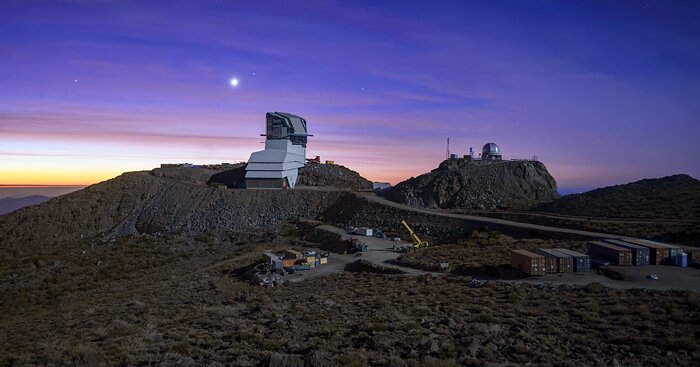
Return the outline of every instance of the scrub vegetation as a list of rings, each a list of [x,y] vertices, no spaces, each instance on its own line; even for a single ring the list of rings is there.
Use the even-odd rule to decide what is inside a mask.
[[[473,282],[465,276],[410,276],[347,272],[273,288],[254,287],[236,277],[236,271],[257,261],[263,249],[295,246],[298,240],[279,233],[262,231],[252,234],[234,234],[225,242],[204,235],[197,240],[180,237],[129,236],[113,242],[76,241],[8,262],[1,275],[0,353],[3,365],[26,364],[192,365],[252,365],[310,360],[329,366],[364,365],[390,366],[459,365],[480,365],[485,362],[516,363],[620,365],[689,365],[699,362],[700,299],[696,293],[680,291],[611,290],[595,284],[585,287],[556,287]]]

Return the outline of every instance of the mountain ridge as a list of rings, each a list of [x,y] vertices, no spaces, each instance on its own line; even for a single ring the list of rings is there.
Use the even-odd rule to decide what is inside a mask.
[[[700,181],[686,174],[677,174],[658,178],[647,178],[628,183],[599,188],[582,193],[566,195],[556,200],[533,208],[531,210],[558,214],[594,217],[627,218],[641,218],[652,219],[656,218],[673,219],[700,219]]]

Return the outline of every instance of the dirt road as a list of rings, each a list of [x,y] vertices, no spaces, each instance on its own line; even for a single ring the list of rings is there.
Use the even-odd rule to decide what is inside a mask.
[[[480,216],[442,212],[435,210],[414,207],[390,201],[367,192],[354,192],[360,197],[379,204],[392,207],[403,210],[436,216],[459,219],[477,222],[485,224],[489,224],[519,228],[560,234],[564,234],[592,238],[610,238],[614,239],[629,238],[628,236],[617,235],[579,230],[553,227],[533,224]]]
[[[521,283],[563,285],[585,285],[596,282],[610,288],[626,289],[639,288],[659,290],[688,290],[700,293],[700,269],[660,265],[651,265],[649,266],[613,266],[609,268],[616,271],[624,276],[625,280],[616,280],[608,278],[595,272],[581,273],[551,274],[544,276],[526,278],[512,282]],[[658,276],[658,280],[646,279],[649,274],[654,274]]]

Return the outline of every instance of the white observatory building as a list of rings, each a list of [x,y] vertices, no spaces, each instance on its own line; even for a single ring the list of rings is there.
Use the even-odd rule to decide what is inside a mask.
[[[501,160],[502,158],[500,148],[497,144],[493,143],[488,143],[483,146],[482,150],[481,159],[484,160]]]
[[[257,189],[268,188],[272,189],[295,188],[298,176],[298,169],[304,166],[306,161],[306,147],[308,134],[306,120],[293,114],[281,112],[267,112],[266,117],[266,134],[265,149],[252,153],[248,161],[245,178],[246,187],[250,189]]]

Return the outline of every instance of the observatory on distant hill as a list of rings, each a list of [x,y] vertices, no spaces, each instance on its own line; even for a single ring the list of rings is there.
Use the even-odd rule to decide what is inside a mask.
[[[261,136],[266,136],[265,149],[251,154],[246,170],[245,181],[247,188],[257,189],[268,188],[273,189],[294,188],[297,182],[298,174],[298,169],[304,166],[306,159],[306,147],[308,134],[306,120],[293,114],[281,112],[267,112],[266,117],[266,133]]]
[[[486,160],[501,160],[502,158],[500,148],[497,144],[493,143],[486,143],[482,149],[481,159]]]

